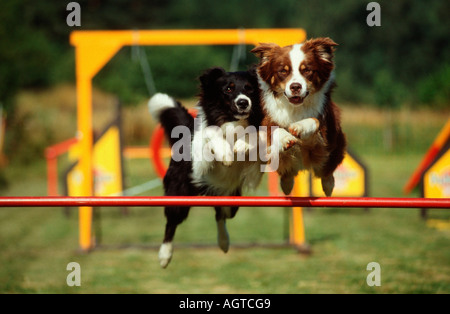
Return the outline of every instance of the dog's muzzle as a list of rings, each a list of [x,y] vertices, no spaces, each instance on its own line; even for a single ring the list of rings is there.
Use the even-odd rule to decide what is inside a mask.
[[[244,119],[248,117],[251,109],[251,99],[246,96],[241,94],[234,101],[237,112],[234,116],[239,119]]]
[[[248,100],[246,99],[242,99],[242,98],[237,100],[236,105],[239,111],[247,111],[250,105]]]

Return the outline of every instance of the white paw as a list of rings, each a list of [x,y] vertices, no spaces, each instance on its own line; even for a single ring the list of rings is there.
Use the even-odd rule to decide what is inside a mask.
[[[225,166],[230,167],[233,163],[234,156],[231,150],[228,150],[226,154],[224,156],[222,160],[222,164]]]
[[[234,145],[234,153],[241,154],[245,154],[250,150],[250,146],[246,141],[241,139],[237,139],[237,140]]]
[[[274,151],[282,152],[287,150],[293,146],[298,142],[298,139],[294,136],[289,133],[284,129],[280,128],[279,128],[274,131],[272,143],[272,147],[276,149],[271,149],[271,153],[276,152]]]
[[[163,243],[160,248],[158,256],[159,258],[160,265],[162,268],[166,268],[170,262],[172,258],[173,252],[173,246],[171,242],[166,242],[168,243]]]
[[[214,164],[212,161],[208,161],[203,159],[204,160],[194,161],[193,164],[193,170],[195,174],[199,176],[203,176],[209,173],[211,170]]]
[[[233,162],[234,156],[233,152],[229,143],[225,141],[219,141],[219,143],[214,143],[213,146],[213,153],[216,161],[220,161],[223,165],[227,166],[231,166]]]
[[[314,118],[308,118],[294,123],[289,126],[289,131],[295,136],[302,139],[306,139],[310,137],[318,131],[320,125],[318,120]]]

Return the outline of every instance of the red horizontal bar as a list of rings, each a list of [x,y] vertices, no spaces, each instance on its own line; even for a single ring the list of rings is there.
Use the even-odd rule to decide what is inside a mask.
[[[175,197],[161,196],[159,197],[0,197],[0,207],[111,207],[132,206],[136,207],[167,206],[195,206],[199,207],[214,206],[233,206],[256,207],[344,207],[348,208],[352,207],[391,208],[450,208],[450,198],[385,198],[367,197],[363,198],[341,197],[320,198],[312,197],[205,197],[185,197],[179,196]]]

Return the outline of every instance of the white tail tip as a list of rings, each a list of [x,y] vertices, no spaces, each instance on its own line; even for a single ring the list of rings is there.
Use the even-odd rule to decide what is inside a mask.
[[[163,111],[170,108],[174,108],[176,105],[176,103],[173,98],[166,94],[160,93],[158,93],[151,97],[151,98],[148,103],[148,107],[149,111],[153,118],[159,121],[160,116]]]

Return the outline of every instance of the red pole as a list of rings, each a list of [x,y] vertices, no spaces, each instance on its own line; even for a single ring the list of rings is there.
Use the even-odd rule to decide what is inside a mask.
[[[47,192],[49,196],[58,196],[58,185],[57,164],[57,160],[58,156],[66,152],[73,144],[77,143],[78,139],[76,138],[72,138],[57,144],[47,147],[45,151],[45,155],[47,162]]]
[[[160,154],[160,149],[162,145],[162,143],[164,139],[164,129],[160,126],[162,125],[158,125],[155,129],[151,138],[150,143],[150,151],[152,155],[151,161],[159,177],[162,178],[164,177],[167,170],[167,168],[164,164],[162,158]]]
[[[58,186],[57,169],[57,158],[47,158],[47,192],[49,196],[56,196],[58,195],[58,191],[57,184]]]
[[[450,198],[383,198],[369,197],[363,198],[341,197],[320,198],[312,197],[205,197],[186,197],[178,196],[174,197],[162,196],[157,197],[0,197],[0,207],[78,207],[82,206],[103,207],[110,207],[133,206],[137,207],[166,206],[195,206],[199,207],[220,206],[266,207],[343,207],[350,208],[354,207],[359,208],[363,207],[380,208],[450,208]]]
[[[440,151],[444,146],[450,136],[450,118],[444,127],[438,135],[427,152],[420,164],[408,181],[404,188],[404,193],[409,194],[416,185],[420,182],[422,174],[426,169],[433,161]]]

